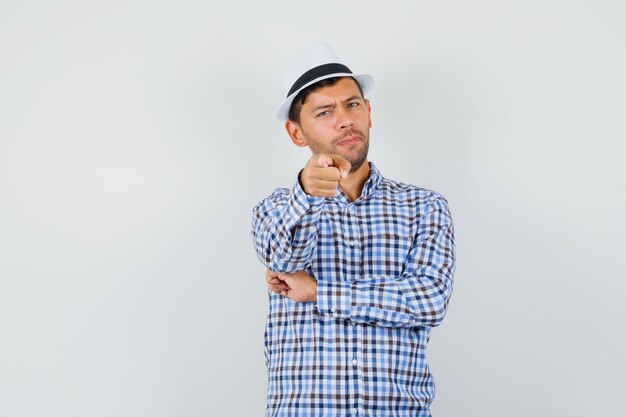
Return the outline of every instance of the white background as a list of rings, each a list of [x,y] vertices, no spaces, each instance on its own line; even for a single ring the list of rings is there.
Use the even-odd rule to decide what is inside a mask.
[[[291,187],[310,151],[293,146],[275,115],[283,97],[281,71],[292,58],[316,41],[328,41],[355,72],[370,72],[378,81],[371,98],[373,123],[369,155],[386,177],[436,190],[448,198],[455,223],[458,261],[455,288],[446,320],[432,334],[428,355],[437,386],[433,416],[616,416],[626,409],[624,303],[626,209],[624,155],[626,100],[626,4],[621,1],[349,1],[216,3],[204,1],[0,1],[0,416],[77,416],[260,416],[264,413],[266,384],[262,342],[267,302],[263,268],[255,255],[249,234],[252,207],[277,187]]]

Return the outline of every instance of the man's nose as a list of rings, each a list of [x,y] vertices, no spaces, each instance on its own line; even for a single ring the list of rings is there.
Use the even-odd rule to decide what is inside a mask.
[[[337,117],[336,120],[336,125],[338,129],[342,130],[350,127],[353,125],[353,121],[348,112],[346,109],[340,107],[336,112]]]

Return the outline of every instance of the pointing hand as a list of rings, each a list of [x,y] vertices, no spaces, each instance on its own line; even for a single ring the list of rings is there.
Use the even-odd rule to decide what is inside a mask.
[[[313,196],[328,197],[334,197],[341,178],[346,179],[350,171],[351,166],[350,162],[340,155],[336,154],[314,154],[309,160],[302,171],[300,177],[300,182],[303,189],[306,193]]]

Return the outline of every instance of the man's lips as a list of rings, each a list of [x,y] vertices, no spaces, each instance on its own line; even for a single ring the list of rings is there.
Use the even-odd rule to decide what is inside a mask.
[[[361,140],[361,138],[357,136],[351,136],[345,139],[344,139],[337,144],[340,145],[350,145],[356,143]]]

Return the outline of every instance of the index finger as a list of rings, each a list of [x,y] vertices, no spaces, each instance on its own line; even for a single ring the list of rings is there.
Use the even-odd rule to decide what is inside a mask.
[[[351,168],[351,163],[346,159],[342,156],[338,154],[332,154],[328,155],[332,158],[333,165],[337,167],[340,170],[342,178],[347,178]]]

